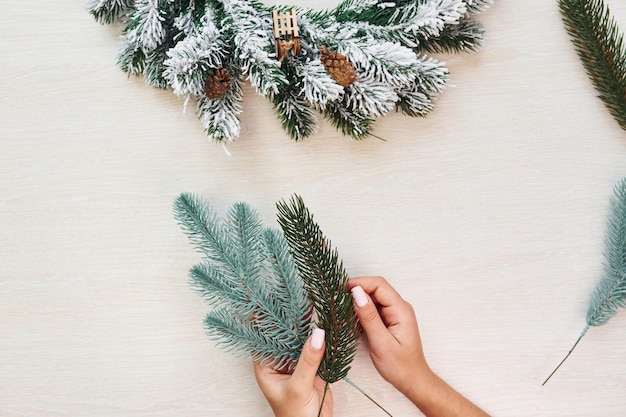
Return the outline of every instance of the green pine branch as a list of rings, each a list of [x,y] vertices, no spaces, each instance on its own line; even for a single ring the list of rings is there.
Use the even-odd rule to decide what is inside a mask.
[[[278,212],[278,220],[289,246],[317,316],[317,325],[326,331],[326,349],[324,358],[318,372],[322,379],[330,384],[346,377],[355,354],[360,331],[347,286],[348,276],[336,249],[331,249],[331,242],[325,237],[301,198],[296,195],[288,202],[282,201],[277,204]]]
[[[591,81],[598,92],[600,98],[622,129],[626,130],[626,47],[623,36],[611,15],[609,9],[602,0],[559,0],[559,5],[566,28]]]

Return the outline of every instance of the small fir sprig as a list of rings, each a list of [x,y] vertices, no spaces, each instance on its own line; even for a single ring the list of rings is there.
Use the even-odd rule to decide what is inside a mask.
[[[614,195],[610,203],[610,209],[608,217],[608,230],[605,242],[605,257],[606,261],[603,274],[592,295],[586,318],[586,324],[579,337],[565,357],[541,385],[545,385],[571,354],[591,326],[598,326],[606,324],[617,312],[619,308],[626,308],[626,177],[614,187]]]
[[[309,333],[312,314],[312,309],[283,235],[277,230],[263,227],[256,211],[243,202],[232,206],[224,220],[220,219],[212,208],[200,198],[184,192],[174,202],[175,217],[195,248],[203,255],[203,260],[189,271],[190,284],[214,308],[203,320],[209,336],[216,341],[218,346],[237,354],[249,354],[254,360],[279,370],[288,372],[293,370]]]
[[[619,29],[616,22],[611,16],[608,6],[601,0],[558,0],[564,23],[580,58],[600,98],[622,129],[626,130],[626,47],[623,34]]]

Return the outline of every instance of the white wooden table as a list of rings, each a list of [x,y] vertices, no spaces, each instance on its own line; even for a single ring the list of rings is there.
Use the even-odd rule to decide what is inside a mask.
[[[599,101],[563,28],[556,0],[499,0],[482,18],[489,38],[479,54],[440,57],[448,62],[454,87],[445,90],[429,118],[413,119],[395,114],[379,120],[375,133],[387,142],[372,138],[358,142],[343,137],[324,123],[316,136],[295,144],[283,133],[270,105],[246,85],[241,138],[229,147],[232,157],[207,140],[193,112],[182,113],[182,102],[169,92],[148,88],[140,78],[129,78],[115,66],[119,30],[96,24],[79,1],[4,1],[0,22],[3,43],[0,68],[0,416],[104,416],[272,416],[256,385],[249,362],[217,349],[204,333],[201,322],[208,306],[188,287],[186,273],[199,260],[172,217],[171,201],[182,191],[202,193],[221,211],[242,199],[259,209],[267,225],[274,222],[275,202],[296,192],[302,195],[326,234],[337,246],[351,275],[382,274],[415,306],[428,358],[433,368],[447,381],[494,416],[623,416],[626,412],[626,312],[621,312],[604,327],[592,328],[565,365],[543,389],[541,382],[569,349],[583,328],[589,297],[602,272],[607,207],[614,183],[626,174],[626,136]],[[397,416],[419,416],[420,412],[377,375],[362,345],[350,377]],[[336,416],[382,416],[381,412],[345,383],[333,385]],[[626,2],[609,0],[614,15],[626,31]],[[322,7],[337,4],[329,0],[315,6]]]

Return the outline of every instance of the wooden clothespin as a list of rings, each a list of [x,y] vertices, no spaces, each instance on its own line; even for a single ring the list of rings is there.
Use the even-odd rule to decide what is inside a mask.
[[[279,13],[276,11],[272,11],[273,27],[274,31],[276,56],[277,56],[281,63],[290,50],[291,50],[294,55],[300,55],[301,50],[300,45],[299,32],[297,22],[296,12],[293,8],[291,11]]]

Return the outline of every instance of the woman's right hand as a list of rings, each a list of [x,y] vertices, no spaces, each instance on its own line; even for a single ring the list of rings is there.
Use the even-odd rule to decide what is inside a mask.
[[[372,362],[383,378],[389,382],[410,400],[428,417],[489,417],[486,413],[451,387],[431,370],[425,359],[415,314],[412,306],[402,298],[396,290],[382,277],[359,277],[350,279],[348,285],[352,292],[356,313],[369,342]]]
[[[348,285],[351,290],[355,306],[355,311],[365,332],[369,342],[371,359],[374,365],[383,378],[401,392],[408,396],[410,390],[419,381],[430,377],[431,371],[425,359],[415,313],[410,303],[406,302],[394,288],[383,277],[358,277],[349,279]]]

